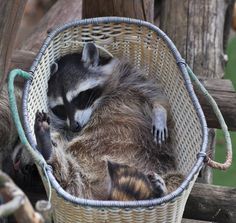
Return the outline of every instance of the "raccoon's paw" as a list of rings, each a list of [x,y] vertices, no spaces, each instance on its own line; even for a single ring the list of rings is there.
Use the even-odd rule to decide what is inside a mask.
[[[52,148],[51,148],[52,146],[50,134],[50,119],[46,113],[42,111],[42,112],[37,111],[36,113],[34,126],[34,130],[36,138],[37,144],[37,148],[41,154],[42,154],[46,161],[47,160],[50,158]]]
[[[154,193],[156,198],[162,197],[166,195],[167,193],[167,188],[165,183],[162,177],[153,171],[149,171],[151,172],[148,172],[147,176],[152,186],[153,190]]]
[[[49,131],[50,129],[50,119],[48,115],[43,111],[41,112],[37,111],[36,113],[34,127],[35,134],[44,134],[44,133]]]
[[[152,126],[152,135],[153,133],[155,143],[159,143],[160,144],[165,143],[168,137],[167,120],[167,112],[165,108],[160,105],[153,108]]]

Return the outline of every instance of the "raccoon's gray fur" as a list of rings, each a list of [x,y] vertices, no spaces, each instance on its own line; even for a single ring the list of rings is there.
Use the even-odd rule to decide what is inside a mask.
[[[0,98],[0,147],[0,151],[5,157],[5,153],[9,153],[6,155],[9,156],[13,150],[14,145],[18,143],[18,135],[16,130],[12,119],[11,114],[8,96],[7,87],[8,86],[4,85],[2,91],[1,89]],[[20,98],[20,93],[16,88],[16,99],[18,103]],[[0,162],[1,166],[2,169],[2,162]]]
[[[12,178],[12,170],[19,171],[21,166],[25,167],[33,164],[28,154],[25,150],[19,139],[18,134],[13,121],[10,109],[8,92],[7,89],[7,85],[4,85],[2,91],[1,89],[0,98],[0,153],[0,168],[10,175]],[[14,91],[18,108],[21,116],[21,101],[22,91],[19,87],[15,86],[15,91]]]
[[[68,55],[60,59],[57,65],[53,68],[54,72],[50,80],[48,93],[51,123],[52,127],[51,132],[52,142],[50,136],[49,119],[45,113],[37,112],[35,122],[35,133],[39,150],[53,169],[54,174],[62,187],[71,194],[84,198],[101,199],[108,199],[109,193],[109,178],[106,166],[106,159],[119,163],[135,167],[144,174],[153,171],[163,176],[176,170],[175,152],[171,145],[167,130],[167,120],[169,107],[168,102],[159,86],[152,80],[148,80],[142,71],[136,69],[129,63],[117,59],[105,60],[100,58],[97,49],[93,44],[87,44],[84,48],[83,53]],[[72,132],[68,130],[73,130],[73,134],[62,135],[63,132]],[[87,99],[88,104],[84,104],[83,98]],[[179,180],[183,179],[182,175]]]

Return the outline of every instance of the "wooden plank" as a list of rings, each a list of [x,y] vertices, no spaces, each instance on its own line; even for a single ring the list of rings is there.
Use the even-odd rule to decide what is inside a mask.
[[[151,22],[153,22],[154,16],[154,0],[130,0],[126,1],[122,0],[108,0],[110,1],[104,0],[84,0],[83,3],[82,17],[85,18],[97,17],[108,16],[117,16],[135,18],[145,20]],[[90,7],[92,6],[97,6],[95,7]]]
[[[227,124],[229,128],[229,130],[235,131],[236,129],[236,121],[235,117],[236,111],[236,93],[233,86],[231,80],[211,79],[210,80],[206,80],[202,82],[211,95],[215,100],[218,105]],[[197,89],[196,91],[197,95],[202,106],[207,119],[207,123],[209,127],[214,128],[220,128],[219,122],[218,121],[214,113],[212,108],[206,100],[204,96]]]
[[[61,25],[67,22],[77,19],[81,19],[82,0],[70,0],[69,2],[66,0],[58,0],[49,10],[46,14],[40,21],[36,28],[33,30],[31,35],[21,44],[20,49],[26,51],[30,51],[34,53],[37,53],[47,35],[47,32],[59,25]]]
[[[11,69],[17,68],[22,69],[26,71],[28,71],[30,67],[32,64],[32,62],[36,56],[36,54],[32,52],[28,51],[20,50],[14,50],[13,54],[11,59],[10,68]]]
[[[192,191],[189,197],[185,208],[184,217],[191,219],[211,221],[229,223],[234,223],[236,218],[236,188],[233,188],[220,186],[197,183],[194,186]]]
[[[25,5],[27,1],[28,0],[18,0],[4,1],[0,0],[0,13],[1,17],[0,22],[0,34],[1,32],[0,39],[0,92],[4,83],[8,72],[10,61],[11,56],[16,36],[24,10]]]
[[[236,3],[235,1],[234,6],[233,14],[232,21],[232,27],[236,32]]]
[[[35,53],[27,51],[21,50],[15,50],[13,53],[11,60],[10,66],[9,70],[16,69],[16,68],[21,69],[27,72],[32,64],[32,60],[33,61],[36,55]],[[17,76],[15,80],[15,83],[18,87],[23,88],[24,82],[25,80],[22,78],[18,76]]]
[[[217,88],[217,91],[228,92],[233,93],[231,92],[235,92],[235,91],[234,87],[231,81],[227,79],[209,79],[201,80],[200,78],[200,80],[204,86],[209,90],[207,91],[214,92]]]

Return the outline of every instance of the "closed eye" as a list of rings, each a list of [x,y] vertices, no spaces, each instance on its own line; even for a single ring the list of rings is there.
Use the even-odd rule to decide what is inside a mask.
[[[82,110],[87,108],[91,106],[94,102],[94,101],[100,97],[102,93],[102,88],[98,86],[93,88],[92,88],[85,91],[80,92],[74,99],[73,97],[72,103],[78,108],[76,109]]]
[[[58,105],[56,106],[51,109],[54,114],[59,118],[63,120],[66,120],[67,119],[66,110],[64,106],[65,105]]]

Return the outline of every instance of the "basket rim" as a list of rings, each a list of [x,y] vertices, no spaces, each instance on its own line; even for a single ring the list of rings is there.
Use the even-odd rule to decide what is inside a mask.
[[[175,45],[168,36],[164,32],[154,25],[148,22],[141,20],[122,17],[101,17],[95,18],[75,20],[58,27],[48,34],[44,42],[32,64],[32,65],[29,71],[33,76],[36,69],[49,44],[50,44],[54,37],[61,32],[74,26],[93,24],[110,23],[122,23],[133,24],[139,26],[143,26],[150,29],[158,35],[166,44],[171,51],[181,72],[183,78],[185,82],[185,87],[188,92],[199,119],[203,134],[201,148],[198,154],[204,154],[206,153],[208,138],[208,131],[205,117],[197,97],[196,96],[190,79],[187,72],[185,60],[181,56]],[[46,169],[46,171],[52,187],[54,188],[58,195],[66,200],[78,205],[105,208],[105,207],[116,208],[128,208],[151,207],[163,204],[172,201],[183,193],[188,187],[190,183],[203,166],[204,156],[199,155],[194,165],[187,175],[185,179],[177,189],[171,193],[163,197],[150,200],[128,201],[109,201],[85,199],[79,198],[72,195],[65,191],[59,184],[53,175],[52,170],[49,165]],[[32,147],[36,150],[36,143],[29,125],[29,117],[27,109],[28,93],[32,80],[27,80],[24,86],[22,103],[23,117],[23,122],[27,139]]]

